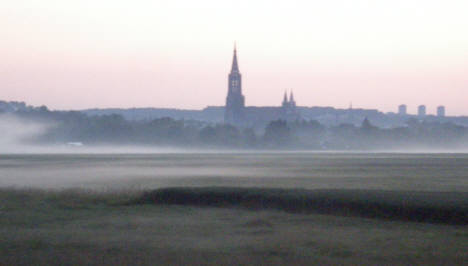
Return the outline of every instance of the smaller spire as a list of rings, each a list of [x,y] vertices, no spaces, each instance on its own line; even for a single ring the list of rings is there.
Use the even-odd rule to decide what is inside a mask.
[[[295,108],[296,106],[296,102],[295,102],[292,90],[292,88],[290,94],[289,104],[291,108]]]
[[[289,105],[287,94],[287,90],[285,90],[282,104],[282,107],[285,108]]]

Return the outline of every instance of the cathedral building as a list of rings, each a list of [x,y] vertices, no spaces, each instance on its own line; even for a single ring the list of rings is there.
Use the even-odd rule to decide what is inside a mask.
[[[300,118],[300,117],[296,109],[296,103],[292,91],[290,93],[289,100],[285,91],[285,93],[282,105],[277,107],[256,107],[252,106],[248,107],[245,106],[245,98],[242,92],[242,77],[239,70],[237,55],[237,49],[234,47],[233,59],[231,69],[231,71],[228,76],[228,93],[226,99],[226,104],[224,110],[224,123],[240,126],[244,126],[255,127],[261,124],[265,124],[273,120],[281,119],[286,120],[295,120]]]

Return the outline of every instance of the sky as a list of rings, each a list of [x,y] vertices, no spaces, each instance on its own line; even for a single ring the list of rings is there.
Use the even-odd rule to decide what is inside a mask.
[[[233,1],[197,0],[166,1],[148,0],[128,1],[120,0],[14,0],[0,0],[0,100],[24,101],[32,105],[45,105],[54,110],[118,107],[156,107],[190,109],[224,105],[227,92],[227,76],[231,66],[233,45],[237,43],[239,65],[243,80],[243,92],[248,106],[280,106],[285,90],[293,90],[298,106],[332,106],[338,108],[371,108],[387,112],[396,111],[399,104],[407,104],[409,113],[415,113],[418,105],[425,104],[429,114],[434,114],[438,105],[446,105],[447,115],[468,115],[468,1],[442,0],[383,0],[273,1],[237,0]]]

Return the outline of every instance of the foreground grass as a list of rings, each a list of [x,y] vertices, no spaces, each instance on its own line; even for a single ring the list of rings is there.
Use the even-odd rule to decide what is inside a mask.
[[[277,210],[203,207],[184,205],[152,204],[155,202],[141,202],[148,194],[130,191],[99,193],[81,190],[55,191],[0,189],[0,265],[140,265],[185,264],[189,265],[250,264],[270,265],[275,264],[309,264],[313,263],[332,264],[402,264],[463,265],[468,259],[466,248],[468,241],[468,229],[464,226],[409,222],[314,214],[292,214]]]

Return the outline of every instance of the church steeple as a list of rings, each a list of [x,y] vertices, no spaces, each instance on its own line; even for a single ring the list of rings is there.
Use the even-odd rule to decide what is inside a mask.
[[[244,110],[245,106],[245,99],[242,93],[242,80],[238,65],[237,56],[237,50],[234,44],[233,58],[231,71],[228,76],[228,94],[226,99],[225,114],[225,122],[230,124],[237,125],[241,125],[245,124]]]
[[[289,103],[292,108],[295,108],[296,106],[296,102],[295,102],[292,90],[291,90],[290,94]]]
[[[238,73],[239,71],[238,63],[237,58],[237,53],[236,44],[234,44],[233,59],[232,64],[231,73]]]
[[[284,107],[288,105],[288,102],[287,91],[285,91],[283,100],[282,105]]]

